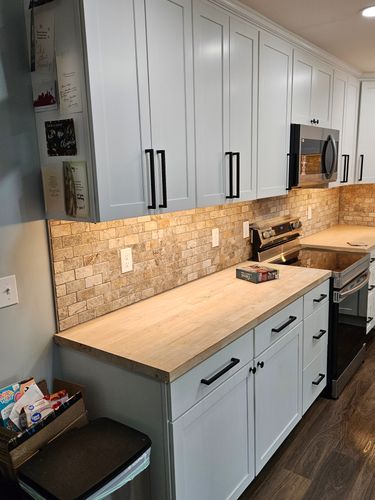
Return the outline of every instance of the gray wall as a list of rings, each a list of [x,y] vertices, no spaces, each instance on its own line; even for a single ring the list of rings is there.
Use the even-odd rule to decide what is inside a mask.
[[[38,378],[50,379],[52,371],[52,336],[55,331],[54,311],[48,252],[48,242],[44,215],[38,152],[33,110],[31,84],[28,61],[23,4],[23,0],[0,0],[0,205],[0,277],[16,274],[20,304],[0,310],[0,385],[32,375]]]

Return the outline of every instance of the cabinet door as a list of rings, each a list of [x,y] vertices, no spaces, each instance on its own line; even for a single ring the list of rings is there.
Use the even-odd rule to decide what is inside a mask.
[[[139,35],[147,40],[147,54],[139,49],[139,63],[144,67],[148,66],[149,96],[145,95],[146,101],[141,103],[144,129],[146,133],[144,144],[151,139],[147,147],[154,149],[157,186],[157,207],[165,211],[173,211],[192,208],[195,206],[195,180],[193,102],[192,15],[191,0],[145,0],[145,2],[137,2],[138,21],[137,26]],[[151,138],[146,134],[149,127],[149,119],[151,123]],[[165,189],[163,194],[163,182]]]
[[[248,364],[187,412],[170,425],[173,452],[175,487],[175,498],[179,500],[212,500],[237,499],[254,477],[254,433],[253,410],[253,375],[249,373]]]
[[[255,424],[256,446],[256,475],[260,471],[301,418],[302,412],[302,322],[286,335],[255,359],[255,366],[257,370],[254,378],[255,382]]]
[[[231,16],[230,21],[230,151],[240,154],[234,158],[234,168],[236,160],[240,162],[239,195],[242,201],[256,198],[256,126],[258,47],[258,31],[249,24]],[[234,191],[236,195],[236,181],[237,169],[233,168],[234,172]]]
[[[340,131],[338,168],[338,173],[337,180],[334,184],[339,185],[346,181],[346,171],[345,167],[347,163],[347,158],[343,150],[343,142],[344,116],[346,103],[347,83],[347,74],[335,70],[334,75],[333,93],[332,114],[332,128]],[[329,183],[331,187],[333,183]]]
[[[224,180],[228,177],[229,169],[229,157],[224,155],[229,149],[229,16],[218,9],[204,2],[194,1],[195,93],[196,143],[197,206],[206,206],[225,203],[227,185]]]
[[[134,15],[134,4],[132,0],[83,0],[83,7],[88,65],[88,80],[92,119],[92,133],[93,137],[100,219],[115,219],[146,214],[148,202],[144,181],[146,175],[141,134]]]
[[[319,61],[315,61],[313,75],[312,87],[311,110],[313,119],[319,120],[318,126],[321,127],[331,128],[332,91],[333,77],[333,71],[332,67]]]
[[[293,92],[292,119],[293,123],[299,123],[308,125],[315,124],[322,127],[331,128],[332,91],[333,79],[333,70],[329,65],[322,63],[308,54],[294,50],[293,77]],[[312,120],[319,120],[318,124]]]
[[[358,143],[358,157],[357,178],[358,182],[369,183],[375,183],[375,143],[374,139],[375,125],[374,119],[375,113],[375,81],[367,81],[362,83],[361,101],[359,122]]]
[[[292,47],[278,38],[267,33],[261,33],[260,38],[259,63],[258,118],[258,125],[257,198],[263,198],[286,194],[287,170],[290,130]]]
[[[311,125],[312,113],[312,96],[313,74],[314,70],[313,61],[308,55],[295,50],[294,52],[293,65],[293,91],[292,114],[292,123]]]
[[[349,75],[347,83],[346,100],[345,105],[344,122],[342,138],[342,154],[348,155],[348,166],[347,183],[352,185],[355,181],[355,164],[356,146],[358,126],[358,115],[359,93],[359,81]]]

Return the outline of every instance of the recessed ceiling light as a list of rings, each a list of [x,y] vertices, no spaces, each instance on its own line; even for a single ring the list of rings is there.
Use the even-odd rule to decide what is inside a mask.
[[[375,17],[375,5],[363,9],[362,12],[362,16],[367,17]]]

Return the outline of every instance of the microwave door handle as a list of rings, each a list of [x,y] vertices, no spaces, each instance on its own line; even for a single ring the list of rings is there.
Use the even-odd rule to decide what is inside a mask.
[[[333,157],[332,168],[330,172],[331,173],[330,177],[331,177],[333,168],[336,163],[338,159],[336,143],[334,139],[330,133],[327,139],[327,143],[330,142],[331,142],[334,156]]]

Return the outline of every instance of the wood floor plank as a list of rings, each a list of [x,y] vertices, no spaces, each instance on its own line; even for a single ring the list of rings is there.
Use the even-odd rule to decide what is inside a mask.
[[[284,469],[278,469],[272,476],[270,481],[263,481],[262,484],[248,488],[246,492],[239,498],[243,500],[302,500],[305,494],[308,490],[311,482],[307,479],[291,471]]]

